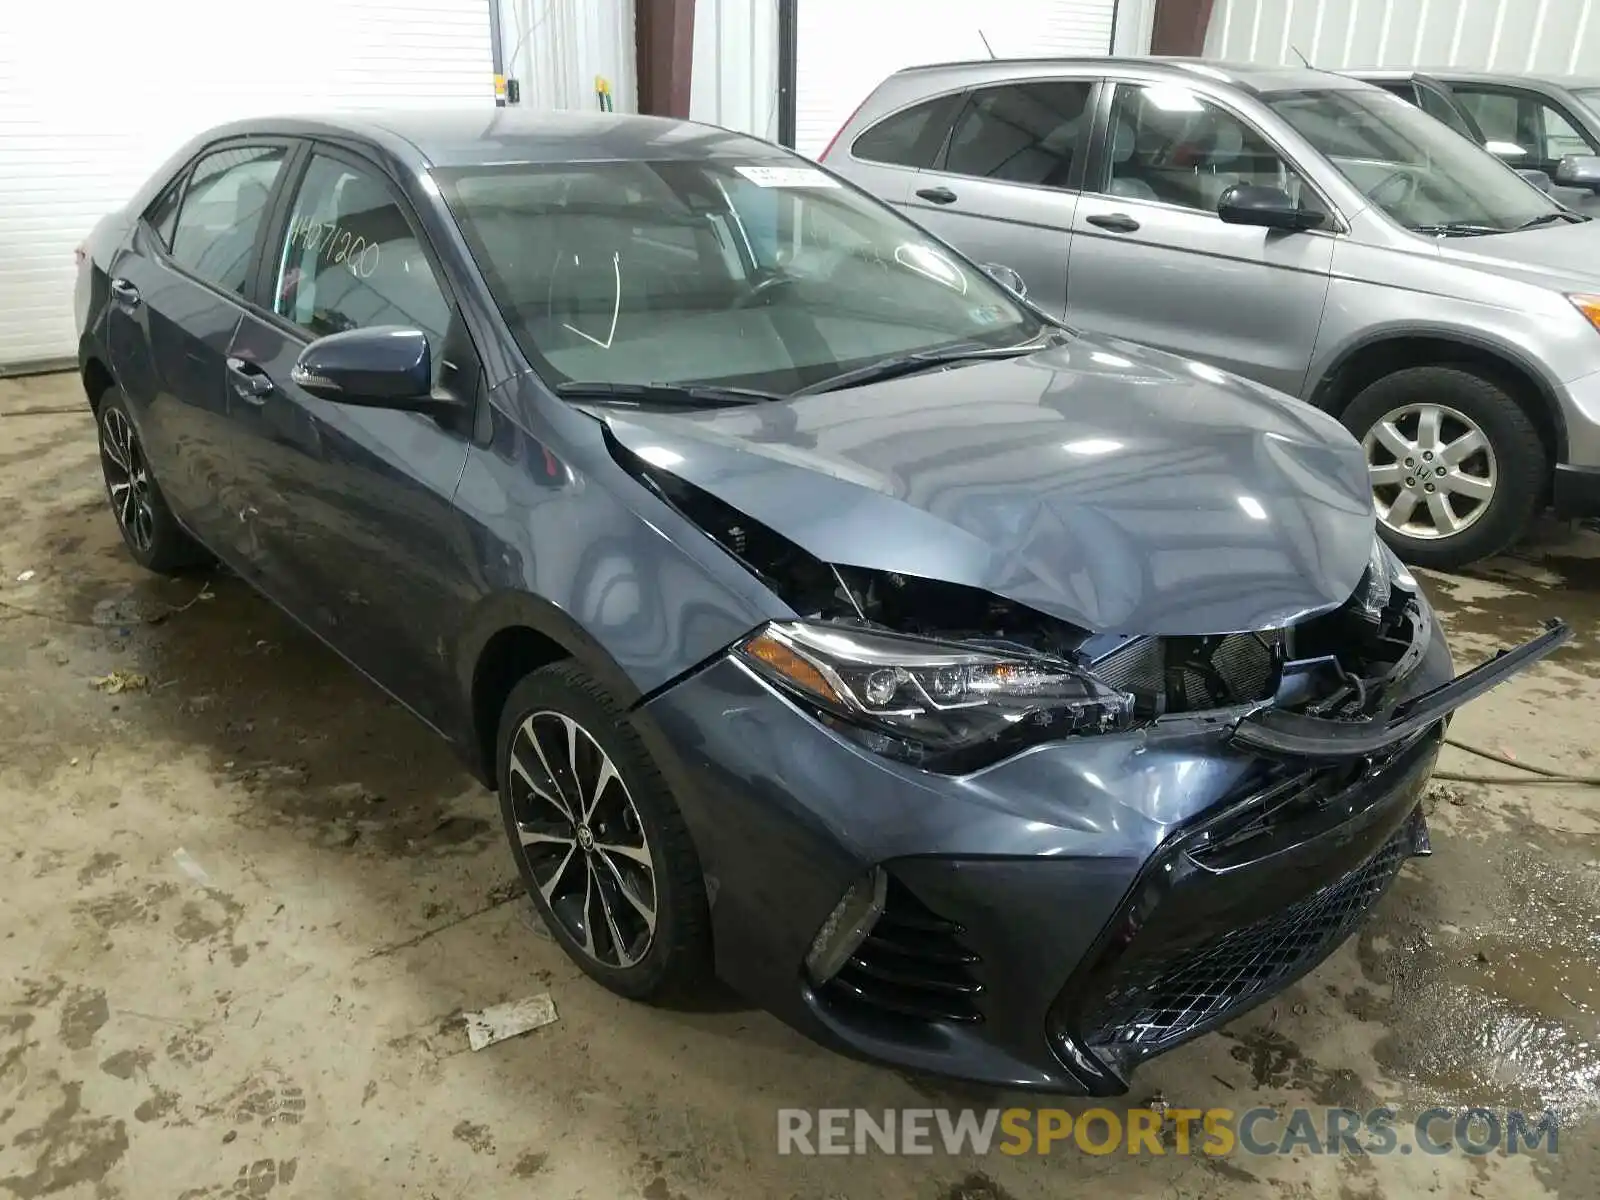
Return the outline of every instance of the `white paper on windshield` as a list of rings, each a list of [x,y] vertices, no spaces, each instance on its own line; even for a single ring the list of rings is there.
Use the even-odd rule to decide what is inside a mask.
[[[737,166],[737,172],[761,188],[838,188],[838,182],[821,171],[810,167]]]

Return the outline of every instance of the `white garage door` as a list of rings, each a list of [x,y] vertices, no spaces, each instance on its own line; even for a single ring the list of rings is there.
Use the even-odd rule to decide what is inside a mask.
[[[804,0],[798,5],[797,46],[796,149],[815,158],[873,88],[889,74],[906,66],[984,58],[991,52],[999,58],[1104,55],[1111,49],[1116,0]]]
[[[76,0],[29,5],[0,39],[0,369],[76,356],[76,336],[72,322],[73,250],[101,215],[119,205],[187,138],[219,122],[250,115],[403,106],[494,105],[488,0],[277,0],[273,5],[205,0]]]

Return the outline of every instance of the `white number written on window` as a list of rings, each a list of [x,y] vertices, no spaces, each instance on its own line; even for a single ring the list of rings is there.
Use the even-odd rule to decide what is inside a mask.
[[[289,244],[302,246],[313,254],[331,264],[342,264],[354,275],[360,278],[370,278],[381,260],[380,244],[372,243],[331,221],[319,221],[308,216],[298,216],[292,221],[289,236]]]

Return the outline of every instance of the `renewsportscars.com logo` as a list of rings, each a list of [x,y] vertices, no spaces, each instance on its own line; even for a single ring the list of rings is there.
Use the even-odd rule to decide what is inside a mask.
[[[1534,1115],[1515,1110],[1431,1108],[1407,1120],[1393,1109],[1305,1108],[1198,1109],[1166,1108],[1094,1109],[1075,1114],[1065,1109],[780,1109],[776,1126],[779,1155],[985,1155],[995,1152],[1012,1156],[1074,1152],[1096,1155],[1284,1155],[1298,1153],[1365,1156],[1404,1155],[1558,1153],[1559,1118],[1550,1110]]]

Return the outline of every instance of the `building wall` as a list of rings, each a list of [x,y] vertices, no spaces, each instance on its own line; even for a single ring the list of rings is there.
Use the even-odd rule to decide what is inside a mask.
[[[774,140],[778,137],[777,0],[696,0],[690,118]]]
[[[1207,55],[1241,61],[1297,64],[1296,48],[1317,67],[1459,67],[1502,71],[1566,74],[1600,69],[1600,16],[1591,16],[1594,0],[1216,0],[1206,42]]]
[[[637,111],[634,0],[499,0],[505,74],[520,81],[522,107],[552,109],[599,109],[595,79],[602,76],[610,84],[615,111]]]

